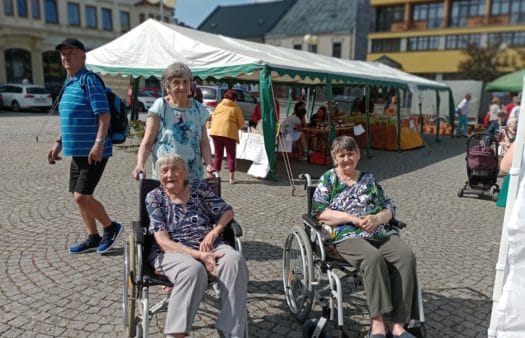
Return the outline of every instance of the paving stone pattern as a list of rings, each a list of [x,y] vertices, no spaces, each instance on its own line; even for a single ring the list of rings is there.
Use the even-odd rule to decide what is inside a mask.
[[[123,247],[130,229],[130,222],[137,217],[137,183],[129,177],[136,160],[134,149],[116,149],[95,194],[103,203],[112,218],[125,224],[126,229],[112,253],[104,256],[95,253],[71,255],[66,251],[69,246],[84,239],[85,233],[77,210],[67,190],[69,159],[52,166],[47,164],[46,154],[58,131],[58,118],[40,114],[2,112],[0,116],[1,163],[0,168],[0,272],[0,337],[124,337],[121,302]],[[372,150],[372,159],[362,155],[360,169],[375,173],[382,181],[382,185],[396,203],[399,218],[409,224],[403,235],[418,257],[418,272],[423,294],[429,337],[484,337],[489,324],[492,291],[504,210],[497,208],[493,201],[474,198],[458,198],[456,194],[466,179],[464,139],[441,138],[441,143],[436,143],[433,137],[427,139],[432,152],[422,149],[398,153]],[[292,197],[283,162],[279,160],[276,180],[257,180],[245,174],[251,163],[238,160],[238,185],[223,184],[223,197],[234,206],[236,218],[244,230],[244,252],[250,271],[248,302],[250,337],[301,337],[302,326],[288,312],[282,289],[282,248],[289,229],[300,222],[301,215],[306,209],[305,193],[300,184]],[[349,286],[345,294],[345,331],[351,337],[362,337],[368,329],[367,308],[362,289]],[[191,337],[216,337],[214,322],[217,310],[204,302],[193,327]],[[326,168],[292,160],[293,176],[306,171],[317,177]],[[164,316],[160,315],[152,320],[152,337],[162,337]],[[312,316],[318,316],[321,310],[315,306]],[[158,299],[161,292],[155,291],[151,298]],[[227,171],[222,169],[221,176],[226,179]]]

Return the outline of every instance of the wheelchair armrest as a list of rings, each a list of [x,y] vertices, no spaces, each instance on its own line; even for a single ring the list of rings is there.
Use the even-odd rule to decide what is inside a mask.
[[[389,225],[393,227],[398,229],[402,229],[406,227],[407,226],[406,223],[405,223],[394,218],[393,218],[389,221]]]
[[[243,233],[242,229],[239,223],[233,219],[228,223],[229,224],[225,227],[230,227],[232,230],[235,237],[242,237]]]
[[[141,222],[137,221],[133,221],[132,224],[133,231],[136,243],[141,244],[144,242],[144,229],[142,226]]]
[[[318,230],[321,229],[321,225],[320,224],[314,217],[309,214],[303,214],[302,219],[311,227]]]

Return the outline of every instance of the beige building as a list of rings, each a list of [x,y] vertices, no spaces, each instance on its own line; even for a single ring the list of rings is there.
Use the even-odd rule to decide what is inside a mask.
[[[0,83],[19,83],[26,78],[36,84],[43,85],[56,94],[59,90],[65,77],[65,73],[61,65],[58,53],[54,50],[54,46],[67,37],[77,38],[83,42],[88,50],[96,48],[112,40],[148,18],[160,19],[161,8],[159,4],[151,5],[147,1],[107,0],[3,0],[0,10]],[[164,21],[170,21],[174,9],[164,5],[162,9]]]

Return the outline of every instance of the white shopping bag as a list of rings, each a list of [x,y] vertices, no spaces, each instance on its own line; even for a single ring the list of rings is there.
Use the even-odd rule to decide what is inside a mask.
[[[353,129],[354,135],[357,136],[361,135],[361,134],[365,133],[365,130],[361,124],[357,124],[359,125],[355,125]]]

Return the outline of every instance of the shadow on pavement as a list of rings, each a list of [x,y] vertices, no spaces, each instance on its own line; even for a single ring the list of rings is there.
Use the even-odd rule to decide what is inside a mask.
[[[370,153],[371,157],[366,156],[364,148],[361,151],[361,159],[358,167],[362,170],[374,173],[378,178],[382,180],[401,175],[424,168],[435,163],[466,153],[466,147],[464,139],[451,138],[450,136],[440,136],[440,142],[436,143],[434,135],[424,135],[429,148],[424,147],[418,149],[403,151],[390,151],[371,149]],[[326,165],[320,165],[309,163],[303,160],[291,160],[292,176],[296,180],[301,173],[309,173],[312,178],[316,178],[330,168],[332,164]],[[241,182],[244,183],[251,183],[282,186],[289,184],[285,163],[281,154],[277,152],[276,165],[276,177],[273,179],[267,179],[254,182]],[[244,160],[237,160],[237,171],[247,172],[252,162]],[[298,179],[296,184],[301,183]]]

